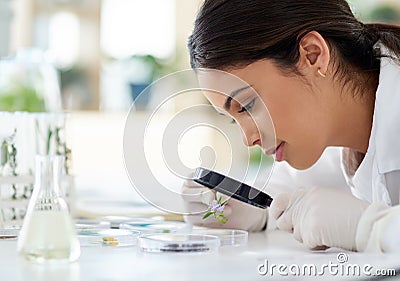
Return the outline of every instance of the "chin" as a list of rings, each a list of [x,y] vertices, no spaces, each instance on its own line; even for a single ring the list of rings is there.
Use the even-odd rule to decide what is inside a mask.
[[[289,165],[297,170],[305,170],[313,166],[318,160],[318,158],[314,159],[308,158],[310,159],[291,159],[285,160]]]
[[[285,146],[286,149],[283,160],[287,162],[292,168],[299,170],[305,170],[311,167],[318,161],[322,154],[325,148],[324,146],[318,146],[316,145],[312,147],[308,146],[297,147]]]
[[[313,165],[311,164],[312,165],[307,165],[303,163],[293,163],[289,161],[286,161],[291,167],[297,170],[305,170],[311,167]]]

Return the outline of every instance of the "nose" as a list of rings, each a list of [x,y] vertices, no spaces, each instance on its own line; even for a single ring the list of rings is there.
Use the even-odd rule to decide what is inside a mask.
[[[250,146],[261,145],[261,141],[258,132],[250,129],[242,128],[241,130],[243,143],[247,146],[252,147]]]

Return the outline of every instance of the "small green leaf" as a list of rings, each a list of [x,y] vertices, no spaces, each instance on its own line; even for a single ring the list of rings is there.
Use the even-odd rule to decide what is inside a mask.
[[[222,202],[222,197],[219,197],[217,201],[218,204],[222,206],[223,205],[224,205],[228,202],[229,198],[223,201]]]
[[[215,219],[219,221],[221,224],[225,224],[228,220],[228,218],[223,214],[223,210],[222,212],[215,211],[208,211],[203,217],[203,219],[205,219],[212,215],[213,215]],[[222,202],[222,197],[220,197],[216,199],[218,205],[220,206],[224,206],[227,202],[229,199],[229,198],[226,200]],[[211,210],[211,206],[210,205],[210,210]]]
[[[220,204],[223,205],[224,205],[228,202],[229,198],[227,199]]]
[[[222,224],[225,224],[227,222],[227,218],[222,214],[220,214],[214,217]]]
[[[9,156],[7,144],[5,140],[4,140],[2,144],[1,144],[0,161],[1,166],[3,166],[8,162]]]
[[[215,213],[216,212],[207,212],[203,217],[203,219],[205,219],[211,215]]]
[[[51,154],[50,153],[51,140],[53,132],[52,131],[50,127],[48,129],[47,139],[46,150],[47,155]]]

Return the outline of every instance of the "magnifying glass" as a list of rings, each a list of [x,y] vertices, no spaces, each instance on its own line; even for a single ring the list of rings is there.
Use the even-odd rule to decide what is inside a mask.
[[[267,194],[242,182],[238,181],[234,179],[216,172],[200,167],[195,169],[193,181],[228,196],[254,206],[264,209],[270,206],[273,199]]]

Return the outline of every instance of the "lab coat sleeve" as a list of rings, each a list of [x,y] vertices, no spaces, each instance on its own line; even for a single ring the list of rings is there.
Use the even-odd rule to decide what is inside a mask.
[[[400,253],[400,243],[399,239],[400,235],[400,205],[399,207],[400,173],[399,169],[385,174],[384,173],[383,178],[391,198],[392,204],[397,206],[391,207],[381,203],[372,203],[366,210],[361,217],[357,229],[356,241],[357,251],[375,252],[393,252]]]
[[[373,252],[393,252],[400,253],[400,245],[399,241],[400,233],[400,206],[390,207],[380,203],[372,203],[366,210],[361,217],[357,228],[356,241],[356,246],[358,251]]]

